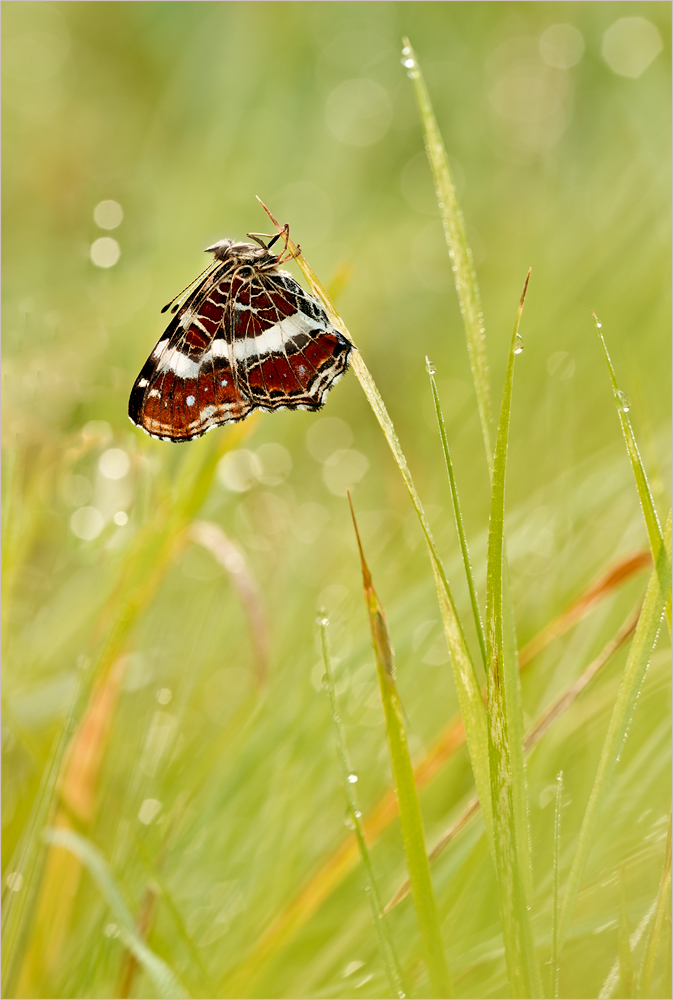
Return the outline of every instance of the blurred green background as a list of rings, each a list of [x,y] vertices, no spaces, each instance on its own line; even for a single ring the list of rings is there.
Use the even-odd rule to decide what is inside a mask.
[[[412,89],[400,64],[401,38],[408,34],[424,70],[461,199],[483,299],[494,399],[498,399],[514,314],[527,268],[534,269],[522,329],[526,349],[517,363],[508,484],[508,542],[520,643],[527,641],[617,557],[646,546],[647,539],[590,310],[601,318],[662,519],[669,505],[670,315],[670,9],[669,3],[209,3],[4,3],[2,7],[3,186],[4,706],[3,872],[8,873],[83,667],[95,661],[115,594],[141,535],[185,484],[191,454],[220,446],[229,429],[181,447],[151,440],[127,422],[127,393],[164,326],[158,309],[206,265],[201,251],[215,240],[269,230],[255,194],[283,221],[328,286],[384,397],[431,519],[462,613],[468,608],[423,358],[435,363],[477,577],[484,580],[489,485],[462,327]],[[359,386],[351,373],[332,392],[322,413],[263,414],[222,461],[198,517],[219,524],[246,559],[269,630],[269,680],[255,686],[256,652],[232,577],[202,546],[186,545],[166,568],[124,643],[123,691],[110,726],[87,835],[102,849],[134,914],[158,871],[169,903],[156,907],[149,944],[172,964],[194,996],[381,996],[385,986],[360,875],[352,873],[307,925],[234,995],[229,976],[274,918],[348,833],[314,620],[317,607],[327,606],[343,707],[364,810],[373,804],[391,781],[345,489],[351,487],[375,584],[388,614],[415,760],[457,708],[426,550],[401,479]],[[562,996],[596,995],[617,954],[618,870],[624,866],[633,929],[653,901],[661,866],[670,790],[667,652],[658,650],[648,675],[606,813],[605,841],[592,854],[562,975]],[[573,716],[545,739],[528,769],[536,881],[535,925],[544,958],[549,936],[550,788],[560,767],[567,775],[566,849],[579,829],[623,655]],[[447,948],[463,996],[501,996],[505,983],[492,878],[476,826],[439,861],[435,877]],[[124,958],[99,890],[86,877],[79,882],[62,948],[31,982],[34,996],[111,996]],[[644,586],[640,577],[539,658],[523,682],[529,723],[614,633]],[[471,794],[470,764],[462,751],[421,798],[432,844]],[[426,994],[409,900],[392,914],[393,932],[419,996]],[[405,876],[400,833],[392,826],[373,853],[385,899]],[[130,995],[153,996],[151,982],[138,972]]]

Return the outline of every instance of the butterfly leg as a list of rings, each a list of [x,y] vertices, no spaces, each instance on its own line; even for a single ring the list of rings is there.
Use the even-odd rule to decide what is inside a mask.
[[[247,233],[246,235],[257,242],[266,249],[270,249],[277,240],[281,238],[284,238],[285,247],[283,252],[287,251],[287,246],[289,238],[289,224],[286,223],[281,231],[275,234],[251,233]],[[271,240],[268,244],[262,241],[265,240]]]

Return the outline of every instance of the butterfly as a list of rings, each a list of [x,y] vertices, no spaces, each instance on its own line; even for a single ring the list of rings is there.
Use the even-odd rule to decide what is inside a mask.
[[[128,418],[152,437],[181,443],[200,436],[217,426],[242,420],[256,410],[302,409],[315,411],[321,408],[330,389],[346,371],[353,345],[330,321],[322,305],[279,265],[299,254],[287,252],[289,233],[287,226],[273,239],[262,234],[247,234],[255,244],[224,239],[207,248],[214,260],[182,293],[161,312],[171,308],[175,315],[143,367],[130,393]],[[280,254],[272,253],[271,246],[284,236],[285,247]]]

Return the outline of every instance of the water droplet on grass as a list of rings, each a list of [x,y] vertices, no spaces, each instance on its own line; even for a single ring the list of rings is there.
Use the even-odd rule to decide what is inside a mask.
[[[433,375],[435,374],[437,369],[435,364],[429,360],[428,356],[426,356],[426,370],[428,374]]]
[[[349,773],[347,777],[347,781],[352,784],[356,783],[358,780],[358,775],[355,773]]]
[[[362,814],[360,810],[351,810],[349,807],[344,814],[344,824],[347,828],[352,830],[355,829],[356,823],[356,819],[360,818]]]
[[[518,355],[522,353],[524,348],[524,343],[523,339],[520,334],[516,333],[514,353]]]
[[[318,625],[323,626],[327,626],[329,623],[329,619],[327,613],[323,608],[316,614],[316,621]]]
[[[621,390],[617,390],[616,394],[618,406],[621,411],[625,413],[629,412],[630,408],[630,398],[625,392]]]

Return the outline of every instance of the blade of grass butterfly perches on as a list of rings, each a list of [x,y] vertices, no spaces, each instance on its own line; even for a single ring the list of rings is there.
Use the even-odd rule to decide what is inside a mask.
[[[314,295],[322,302],[334,326],[355,346],[350,357],[351,366],[382,429],[410,496],[428,547],[448,647],[465,730],[467,746],[478,794],[485,803],[484,818],[490,843],[492,839],[489,802],[490,794],[486,711],[479,682],[455,603],[428,521],[391,419],[371,375],[349,331],[311,267],[290,239],[287,248],[297,252],[295,258]],[[263,202],[257,199],[279,232],[283,228]]]

